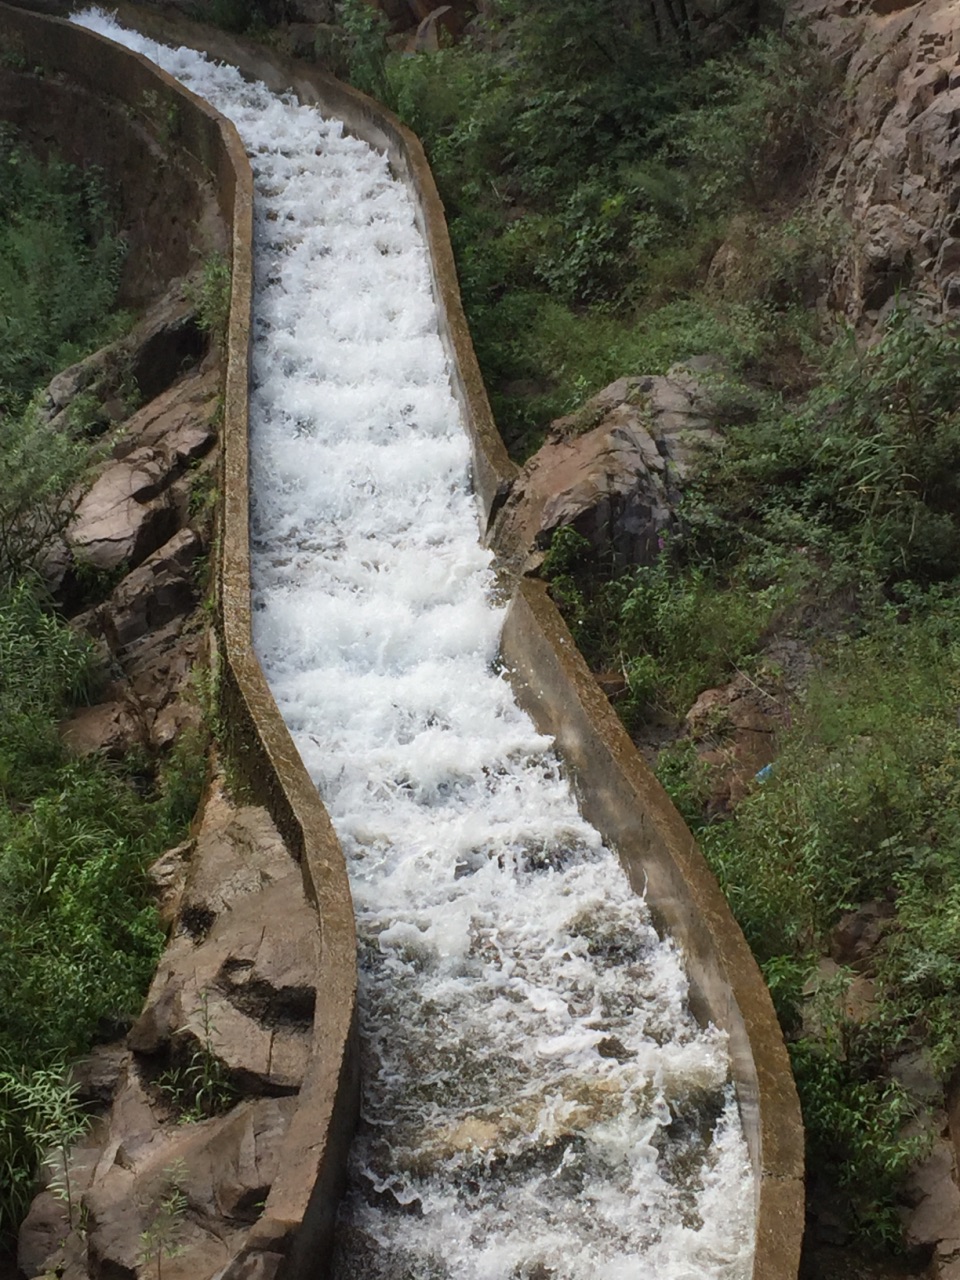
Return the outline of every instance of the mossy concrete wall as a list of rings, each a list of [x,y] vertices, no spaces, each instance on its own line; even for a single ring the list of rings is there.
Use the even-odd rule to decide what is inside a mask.
[[[796,1280],[803,1223],[803,1135],[789,1062],[768,993],[748,947],[687,827],[639,757],[589,672],[541,583],[521,582],[509,614],[502,647],[520,698],[542,729],[555,735],[570,769],[585,815],[618,851],[634,885],[685,949],[695,1009],[728,1031],[734,1075],[757,1178],[758,1221],[753,1280]],[[342,869],[327,820],[283,728],[249,646],[249,616],[246,485],[246,387],[237,385],[249,314],[249,264],[235,241],[250,217],[247,210],[234,219],[234,261],[246,261],[245,298],[239,298],[235,276],[227,405],[223,589],[226,704],[250,765],[245,771],[267,789],[280,788],[270,801],[280,827],[316,872],[311,876],[329,959],[340,956],[352,926],[342,916],[349,898],[340,889]],[[419,141],[382,107],[321,72],[209,27],[168,21],[152,10],[119,4],[119,17],[155,38],[200,49],[278,90],[293,88],[301,100],[345,121],[346,129],[388,153],[392,167],[417,195],[417,218],[429,248],[443,340],[451,360],[453,384],[473,441],[475,480],[488,524],[516,473],[493,423],[463,313],[442,207]],[[299,1275],[315,1240],[321,1249],[330,1205],[325,1188],[336,1181],[330,1165],[346,1144],[331,1134],[326,1160],[318,1163],[319,1184],[289,1273]],[[337,1054],[342,1081],[351,1041],[341,1017],[330,1045],[317,1047],[327,1060],[316,1081],[336,1091],[312,1113],[344,1125],[350,1091],[335,1085]],[[292,1189],[274,1187],[270,1200],[278,1227],[298,1201]],[[353,990],[341,993],[353,1018]],[[262,1246],[269,1249],[268,1221],[264,1220]],[[310,1168],[308,1160],[295,1173],[302,1178]]]

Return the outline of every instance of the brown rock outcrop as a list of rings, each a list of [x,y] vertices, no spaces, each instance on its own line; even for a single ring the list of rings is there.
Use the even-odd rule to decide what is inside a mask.
[[[597,553],[612,553],[625,563],[647,564],[656,559],[665,533],[672,527],[681,487],[699,451],[716,444],[716,396],[702,375],[711,362],[700,361],[698,366],[676,366],[665,376],[622,378],[601,391],[575,413],[554,422],[543,446],[528,462],[513,485],[498,521],[497,544],[509,560],[524,563],[528,570],[537,566],[557,529],[570,526],[586,538]]]
[[[113,456],[79,502],[66,538],[75,559],[96,570],[110,571],[124,565],[133,570],[173,536],[189,516],[187,496],[175,485],[192,463],[211,449],[216,439],[215,420],[218,383],[215,371],[186,375],[127,421]]]
[[[792,0],[790,16],[807,21],[828,55],[846,63],[843,106],[832,149],[822,168],[820,204],[841,213],[853,231],[835,272],[829,301],[855,323],[874,323],[899,288],[909,286],[923,297],[933,317],[955,310],[960,304],[960,8],[956,0],[924,0],[910,5],[894,0],[852,5],[848,0]]]
[[[709,768],[711,792],[707,807],[713,814],[734,808],[755,784],[756,774],[775,760],[777,752],[776,733],[785,720],[785,706],[744,675],[738,675],[729,685],[703,691],[685,717],[685,730],[696,745],[700,758]]]
[[[110,1107],[90,1138],[70,1153],[71,1181],[83,1207],[85,1230],[72,1229],[63,1203],[46,1190],[37,1197],[20,1233],[19,1254],[23,1274],[31,1278],[60,1267],[66,1280],[145,1275],[150,1272],[150,1234],[163,1211],[163,1201],[176,1191],[178,1207],[167,1227],[176,1256],[163,1255],[163,1275],[178,1280],[207,1280],[235,1263],[238,1274],[270,1280],[281,1260],[277,1254],[242,1260],[248,1226],[256,1221],[278,1171],[282,1141],[297,1105],[296,1093],[310,1048],[314,1002],[316,918],[305,897],[300,872],[264,810],[250,806],[235,807],[217,784],[210,791],[197,838],[162,858],[155,872],[161,888],[173,886],[174,930],[141,1016],[124,1045],[99,1048],[76,1070],[85,1098]],[[175,1078],[201,1056],[221,1083],[237,1082],[256,1094],[207,1119],[183,1118],[157,1079],[164,1068]]]

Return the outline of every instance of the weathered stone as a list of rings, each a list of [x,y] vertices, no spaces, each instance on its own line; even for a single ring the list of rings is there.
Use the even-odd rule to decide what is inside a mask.
[[[124,459],[137,449],[146,447],[160,451],[166,459],[169,468],[182,468],[207,453],[215,442],[219,384],[217,370],[198,370],[183,377],[167,390],[153,399],[126,421],[122,438],[114,449],[116,459]]]
[[[295,21],[307,24],[315,24],[319,23],[328,24],[333,23],[335,19],[335,5],[334,0],[294,0],[291,9],[291,17]]]
[[[43,1191],[34,1198],[29,1211],[19,1230],[17,1249],[17,1265],[21,1273],[31,1279],[57,1269],[62,1264],[63,1252],[63,1243],[70,1231],[70,1226],[66,1202],[49,1191]]]
[[[240,1256],[232,1261],[219,1280],[274,1280],[284,1259],[282,1254],[257,1250],[249,1253],[245,1250]]]
[[[123,564],[135,567],[176,532],[176,514],[168,497],[162,493],[165,473],[163,459],[155,450],[143,449],[133,452],[128,458],[110,464],[80,501],[67,534],[67,541],[77,559],[95,569],[109,571]]]
[[[960,114],[960,29],[956,0],[923,0],[909,5],[902,0],[873,0],[868,8],[841,0],[792,0],[791,15],[806,20],[830,57],[847,61],[841,109],[833,131],[839,142],[821,168],[821,207],[842,214],[854,233],[842,244],[828,302],[846,313],[851,321],[869,328],[900,287],[918,290],[932,312],[960,308],[960,291],[948,288],[958,269],[950,251],[938,258],[943,235],[956,235],[950,228],[952,194],[960,161],[960,136],[956,127]]]
[[[889,928],[889,923],[895,915],[895,908],[891,902],[869,902],[854,911],[843,915],[829,936],[829,950],[831,957],[840,964],[853,967],[863,972],[872,972],[874,954],[878,944]]]
[[[944,1139],[936,1139],[932,1153],[908,1177],[906,1192],[913,1207],[905,1215],[905,1229],[908,1243],[915,1246],[933,1247],[936,1252],[947,1258],[960,1251],[960,1194],[955,1181],[955,1165],[952,1144]]]
[[[745,676],[739,675],[727,686],[702,692],[684,719],[686,732],[696,745],[699,757],[710,768],[711,794],[706,807],[712,813],[723,812],[735,806],[757,783],[757,774],[775,760],[777,747],[776,735],[783,723],[785,714],[784,705]]]
[[[596,395],[575,413],[555,421],[543,447],[527,464],[515,482],[498,523],[497,541],[509,560],[518,560],[534,548],[545,549],[559,527],[573,527],[599,552],[610,552],[629,563],[651,563],[658,555],[664,533],[672,527],[680,486],[701,451],[717,443],[715,398],[705,381],[680,365],[664,377],[621,378]]]
[[[192,529],[180,529],[171,539],[145,560],[143,564],[124,578],[101,608],[102,622],[105,631],[110,637],[113,649],[121,648],[178,618],[189,614],[198,602],[191,567],[203,548],[199,537]]]
[[[60,725],[60,735],[66,746],[77,755],[101,754],[110,758],[121,759],[127,752],[145,741],[144,727],[135,710],[127,700],[116,700],[80,708]]]
[[[205,911],[215,917],[229,908],[240,899],[288,876],[295,866],[266,810],[252,806],[232,807],[216,789],[208,800],[184,892],[183,910]]]
[[[240,810],[240,820],[200,831],[178,917],[179,930],[161,960],[143,1011],[127,1036],[133,1050],[150,1055],[168,1052],[182,1061],[199,1050],[215,1057],[232,1076],[257,1089],[295,1090],[302,1080],[312,1043],[317,934],[314,912],[304,897],[301,877],[261,810]],[[250,841],[254,832],[266,835],[262,852]],[[270,834],[274,842],[274,871],[270,869]]]
[[[70,1076],[78,1091],[77,1096],[81,1101],[105,1104],[111,1102],[125,1074],[129,1061],[129,1051],[123,1043],[94,1046],[85,1058],[71,1066]]]
[[[168,850],[151,864],[147,873],[156,894],[160,919],[163,925],[169,929],[179,913],[187,872],[187,868],[195,847],[195,841],[190,840]]]
[[[296,1108],[296,1099],[271,1097],[247,1101],[239,1105],[207,1130],[202,1140],[196,1144],[183,1185],[184,1193],[207,1214],[237,1221],[254,1221],[278,1171],[282,1140]]]

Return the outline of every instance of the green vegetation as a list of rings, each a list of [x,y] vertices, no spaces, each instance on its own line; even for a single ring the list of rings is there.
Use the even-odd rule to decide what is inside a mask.
[[[150,1223],[140,1235],[141,1265],[150,1267],[157,1280],[162,1280],[164,1259],[175,1259],[183,1250],[179,1238],[188,1204],[187,1198],[182,1188],[187,1172],[182,1161],[178,1161],[164,1172],[164,1183],[153,1208]]]
[[[190,298],[198,313],[197,322],[201,330],[210,335],[222,352],[225,346],[229,322],[231,291],[231,275],[229,262],[223,254],[213,253],[204,261],[200,274]]]
[[[45,540],[70,514],[69,494],[89,464],[92,449],[82,436],[82,423],[50,426],[40,410],[38,389],[64,362],[76,360],[114,334],[120,321],[112,314],[121,255],[99,180],[55,161],[41,163],[5,133],[0,150],[0,436],[0,1008],[0,1239],[7,1240],[29,1205],[40,1161],[52,1147],[59,1152],[59,1178],[72,1212],[73,1200],[64,1154],[85,1123],[73,1090],[64,1083],[65,1064],[123,1028],[138,1009],[163,941],[147,888],[144,868],[164,848],[180,839],[198,784],[195,747],[185,742],[156,780],[151,761],[130,759],[121,764],[69,757],[57,732],[58,721],[91,694],[104,675],[91,645],[60,618],[34,570]]]
[[[209,993],[204,989],[200,996],[200,1005],[195,1046],[184,1061],[167,1069],[157,1077],[156,1083],[161,1092],[184,1122],[197,1121],[228,1111],[238,1100],[240,1096],[225,1067],[215,1053],[213,1046],[214,1025],[209,1010]]]
[[[854,634],[826,637],[817,645],[821,668],[794,707],[773,773],[724,820],[704,822],[702,803],[707,779],[689,742],[661,757],[661,773],[694,829],[766,974],[789,1044],[804,1108],[813,1170],[835,1169],[853,1221],[869,1237],[897,1242],[899,1227],[893,1205],[903,1174],[924,1141],[903,1131],[912,1106],[888,1072],[897,1056],[923,1048],[934,1072],[946,1082],[960,1063],[958,950],[960,946],[960,809],[960,729],[960,598],[953,588],[907,593],[858,621]],[[811,978],[841,917],[866,903],[876,904],[882,936],[867,959],[870,1001],[860,1013],[846,1002],[856,973],[842,967],[830,989],[811,996]]]
[[[734,49],[708,59],[706,40],[673,38],[668,20],[651,26],[647,4],[502,3],[484,45],[451,48],[429,57],[386,60],[387,98],[425,143],[445,206],[475,344],[499,424],[510,448],[521,458],[538,445],[546,422],[628,369],[661,372],[677,359],[707,350],[730,356],[739,367],[762,362],[807,326],[797,301],[817,268],[822,233],[810,218],[777,210],[812,161],[821,140],[823,103],[832,78],[801,35],[742,34]],[[698,288],[734,211],[758,211],[743,235],[764,242],[753,269],[729,298],[711,297]],[[368,67],[375,51],[369,34],[354,43],[355,57]]]
[[[123,243],[114,231],[101,177],[93,169],[81,172],[55,159],[42,161],[24,148],[10,129],[0,126],[0,418],[24,411],[36,386],[115,335],[126,319],[113,310],[124,250]]]

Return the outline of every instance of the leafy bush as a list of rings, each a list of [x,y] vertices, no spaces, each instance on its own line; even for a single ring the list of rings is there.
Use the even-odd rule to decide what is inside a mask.
[[[724,218],[745,198],[765,202],[788,153],[792,170],[802,170],[816,153],[827,77],[815,52],[799,35],[741,40],[735,52],[704,62],[706,47],[673,1],[653,21],[649,5],[513,3],[501,0],[485,42],[422,56],[386,58],[384,92],[424,141],[447,211],[471,331],[502,434],[519,458],[536,448],[548,420],[623,372],[659,372],[678,359],[712,348],[733,355],[736,366],[782,346],[782,327],[770,312],[789,307],[809,270],[785,260],[778,274],[785,285],[773,298],[765,269],[754,272],[755,287],[719,305],[689,296],[699,290],[724,232]],[[369,87],[369,73],[358,72],[357,82]],[[798,261],[814,252],[805,242]]]
[[[0,477],[0,584],[8,583],[19,574],[38,567],[54,536],[64,530],[74,510],[78,484],[90,465],[94,453],[89,443],[77,437],[71,427],[53,426],[45,419],[36,396],[20,412],[5,414],[0,407],[0,458],[4,459]]]
[[[112,314],[125,247],[114,230],[100,175],[94,169],[83,172],[54,159],[43,162],[19,144],[10,129],[0,130],[0,417],[21,412],[37,384],[114,335],[125,319]]]
[[[790,408],[774,400],[756,422],[732,430],[722,461],[706,484],[706,501],[726,523],[724,555],[738,556],[744,534],[761,542],[803,545],[822,560],[850,566],[860,578],[871,578],[887,587],[899,581],[943,582],[960,572],[960,417],[954,392],[960,361],[960,336],[945,327],[929,328],[902,306],[894,312],[878,341],[861,352],[848,336],[837,340],[825,357],[821,381],[797,407]],[[715,521],[708,538],[716,549],[718,526]]]
[[[137,1011],[164,942],[145,876],[146,865],[177,840],[193,813],[203,775],[203,742],[199,735],[188,736],[169,762],[156,789],[134,774],[136,760],[125,769],[94,758],[70,759],[60,742],[56,723],[95,676],[90,646],[47,609],[30,585],[21,582],[0,599],[0,1005],[4,1009],[0,1037],[0,1236],[15,1229],[33,1191],[39,1149],[20,1112],[19,1090],[62,1074],[62,1064],[83,1053],[94,1040],[114,1037]]]
[[[391,94],[385,66],[387,48],[386,39],[389,25],[385,15],[363,0],[339,0],[339,18],[346,35],[347,62],[350,81],[359,89],[389,105]]]
[[[33,570],[50,536],[70,514],[70,493],[89,462],[92,447],[69,429],[50,427],[36,404],[37,385],[109,333],[121,246],[111,232],[99,182],[56,162],[42,164],[4,136],[0,144],[0,457],[0,1009],[0,1238],[5,1242],[16,1228],[34,1191],[40,1158],[51,1143],[62,1148],[75,1137],[76,1106],[63,1080],[64,1065],[99,1039],[115,1036],[137,1010],[163,944],[144,873],[148,862],[180,837],[189,791],[172,762],[167,793],[134,774],[136,760],[123,769],[98,759],[69,759],[58,734],[58,722],[88,694],[100,675],[90,644],[58,617]]]

